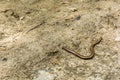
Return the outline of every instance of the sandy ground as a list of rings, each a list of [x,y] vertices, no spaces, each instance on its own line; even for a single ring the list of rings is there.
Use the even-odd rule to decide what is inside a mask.
[[[0,0],[0,80],[120,80],[120,0]],[[101,42],[95,46],[95,55],[92,59],[88,60],[84,60],[77,57],[62,49],[63,45],[83,55],[86,55],[90,53],[89,48],[93,41],[101,37],[103,38]]]

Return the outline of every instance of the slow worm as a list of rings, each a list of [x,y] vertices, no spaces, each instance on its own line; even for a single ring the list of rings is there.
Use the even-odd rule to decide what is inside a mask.
[[[70,53],[71,53],[76,56],[82,59],[88,60],[86,59],[92,59],[94,57],[95,53],[94,47],[101,42],[102,38],[101,36],[100,38],[93,43],[91,45],[89,49],[90,50],[90,54],[86,56],[85,55],[81,55],[81,54],[70,49],[65,47],[62,47],[62,49]]]

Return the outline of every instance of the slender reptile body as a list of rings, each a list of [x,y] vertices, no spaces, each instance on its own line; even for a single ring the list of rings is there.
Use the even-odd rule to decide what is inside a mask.
[[[88,60],[86,59],[92,59],[93,58],[95,54],[95,50],[94,49],[95,45],[99,44],[101,42],[102,38],[101,36],[100,38],[93,43],[91,45],[89,49],[90,50],[90,54],[86,56],[80,54],[74,51],[69,49],[70,48],[62,47],[63,51],[64,50],[70,53],[71,53],[76,56],[82,59]]]

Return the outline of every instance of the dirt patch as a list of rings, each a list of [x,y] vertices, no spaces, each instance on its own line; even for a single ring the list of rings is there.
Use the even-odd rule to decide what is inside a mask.
[[[118,80],[120,79],[119,74],[120,76],[120,52],[119,48],[120,48],[119,44],[120,40],[120,1],[118,0],[61,0],[5,0],[1,0],[0,3],[0,52],[0,80],[63,80]],[[62,49],[63,45],[83,55],[88,55],[90,51],[89,50],[90,45],[97,39],[102,37],[102,41],[95,46],[95,55],[92,59],[88,60],[84,60],[77,57]]]

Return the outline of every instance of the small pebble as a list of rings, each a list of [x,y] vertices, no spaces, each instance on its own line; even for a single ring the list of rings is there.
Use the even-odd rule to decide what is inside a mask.
[[[120,41],[120,36],[118,37],[117,38],[116,36],[115,41]]]
[[[7,61],[8,59],[7,58],[3,58],[2,61]]]
[[[80,15],[75,18],[76,20],[80,20],[81,16]]]
[[[5,47],[1,47],[2,52],[3,51],[6,51],[8,49]]]

